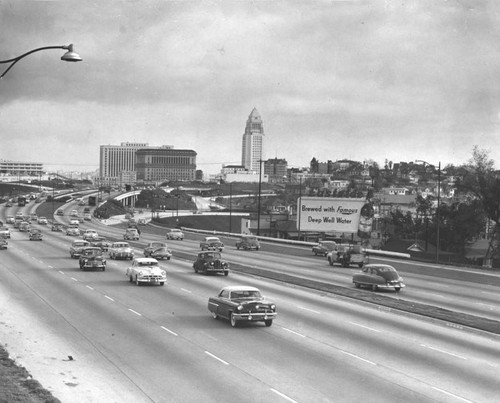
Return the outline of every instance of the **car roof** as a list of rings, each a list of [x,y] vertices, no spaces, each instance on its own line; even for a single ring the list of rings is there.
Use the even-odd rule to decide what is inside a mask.
[[[209,237],[205,237],[205,240],[219,240],[219,239],[218,237],[210,236]]]
[[[363,267],[365,268],[390,268],[395,270],[395,268],[393,266],[385,264],[368,264]]]
[[[138,263],[158,263],[158,261],[156,259],[147,257],[142,257],[138,258],[135,258],[134,261]]]
[[[223,287],[220,291],[220,292],[224,290],[227,291],[231,292],[234,291],[261,291],[257,288],[252,286],[245,286],[239,285],[241,286],[229,286]]]

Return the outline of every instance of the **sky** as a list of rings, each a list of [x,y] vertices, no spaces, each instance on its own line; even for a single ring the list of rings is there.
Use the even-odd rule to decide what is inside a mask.
[[[469,161],[474,145],[489,151],[498,168],[500,160],[500,2],[456,0],[342,1],[297,0],[251,1],[36,1],[0,0],[0,60],[10,59],[39,47],[71,44],[84,61],[71,64],[60,60],[64,50],[45,50],[30,55],[16,64],[0,82],[0,160],[42,162],[48,170],[92,171],[99,167],[99,145],[146,141],[151,146],[172,145],[176,148],[197,151],[197,168],[207,173],[218,173],[224,164],[241,164],[241,146],[246,121],[254,106],[262,116],[265,135],[264,158],[285,158],[291,167],[307,167],[313,157],[322,162],[341,159],[372,160],[377,163],[422,160],[434,165],[461,164]],[[9,65],[0,63],[1,72]]]

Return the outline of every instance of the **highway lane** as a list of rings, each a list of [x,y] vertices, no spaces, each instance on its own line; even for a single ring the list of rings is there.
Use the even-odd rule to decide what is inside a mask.
[[[175,261],[164,263],[170,279],[165,287],[137,287],[128,283],[124,273],[127,262],[111,262],[106,272],[80,272],[76,261],[67,257],[66,240],[59,234],[48,234],[46,241],[37,243],[15,238],[12,243],[14,257],[22,262],[23,271],[15,273],[27,284],[84,339],[89,340],[124,377],[139,391],[144,391],[143,401],[194,401],[203,397],[205,401],[249,401],[354,401],[364,397],[369,390],[371,401],[467,401],[484,401],[498,392],[493,372],[499,369],[491,357],[499,357],[497,344],[488,339],[445,328],[323,295],[232,273],[228,278],[194,275],[189,262]],[[225,284],[242,283],[255,284],[279,303],[280,317],[271,328],[255,325],[232,329],[227,322],[212,320],[206,309],[207,298]],[[476,375],[472,383],[468,370]],[[54,320],[48,316],[48,325]]]

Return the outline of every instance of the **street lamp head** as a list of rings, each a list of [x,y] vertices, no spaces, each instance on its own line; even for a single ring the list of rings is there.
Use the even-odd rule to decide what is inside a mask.
[[[82,61],[82,57],[81,59],[80,55],[73,51],[73,44],[71,44],[62,48],[69,50],[61,57],[61,60],[69,62],[77,62]]]

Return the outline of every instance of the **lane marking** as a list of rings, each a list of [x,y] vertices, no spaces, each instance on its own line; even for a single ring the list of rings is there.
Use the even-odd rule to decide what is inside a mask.
[[[298,403],[297,401],[280,392],[273,388],[269,389],[274,393],[281,397],[290,402]]]
[[[192,292],[192,291],[182,288],[180,289],[183,291],[191,294]]]
[[[72,277],[71,278],[72,280],[76,282],[78,282],[78,280],[76,278]]]
[[[474,304],[482,306],[487,307],[491,310],[493,310],[497,309],[497,307],[493,305],[477,302]]]
[[[206,354],[215,359],[219,361],[225,365],[229,365],[229,363],[216,356],[211,353],[207,351],[205,351]]]
[[[142,314],[138,313],[138,312],[133,310],[129,308],[128,309],[129,311],[139,316],[142,316]]]
[[[86,285],[87,288],[91,290],[94,290],[94,288],[90,287],[92,286]]]
[[[290,329],[283,327],[282,328],[282,329],[298,336],[305,338],[306,336],[300,333],[294,331]]]
[[[441,352],[441,353],[456,357],[464,360],[467,360],[467,358],[463,356],[444,350],[434,347],[423,344],[420,345],[423,347],[425,347],[435,351]]]
[[[174,332],[163,326],[161,326],[162,329],[170,333],[175,336],[178,336],[178,334]]]
[[[63,275],[65,275],[65,273],[63,271],[59,270],[58,272]]]
[[[112,298],[106,295],[104,295],[104,297],[113,302],[114,302],[116,301]]]
[[[314,313],[319,314],[321,314],[321,312],[308,308],[301,306],[297,306],[298,309],[299,307],[299,309]]]
[[[434,387],[433,385],[432,389],[433,389],[440,392],[453,397],[460,400],[465,402],[474,403],[474,402],[467,399],[454,394],[446,391],[437,387]]]
[[[343,353],[352,357],[370,364],[375,366],[378,365],[374,362],[363,358],[354,354],[350,353],[346,351],[340,350]]]
[[[350,321],[349,323],[353,324],[354,325],[358,326],[365,329],[379,333],[381,332],[380,330],[369,327],[355,322]]]

